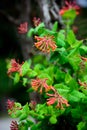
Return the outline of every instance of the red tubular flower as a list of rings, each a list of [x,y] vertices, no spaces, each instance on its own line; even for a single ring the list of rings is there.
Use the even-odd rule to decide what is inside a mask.
[[[81,56],[81,59],[86,62],[87,62],[87,58]]]
[[[37,42],[35,44],[36,48],[37,48],[43,52],[49,53],[51,51],[49,50],[55,51],[56,47],[57,48],[56,44],[54,40],[54,36],[45,36],[43,37],[35,36],[35,40],[37,40]]]
[[[12,121],[10,126],[10,130],[18,130],[18,126],[17,121]]]
[[[55,103],[56,102],[56,98],[54,97],[49,97],[51,98],[47,99],[47,105],[51,105]]]
[[[21,24],[20,25],[18,28],[18,33],[23,34],[27,32],[28,30],[28,24],[29,23],[25,22]]]
[[[12,59],[11,62],[11,68],[9,68],[7,74],[9,75],[14,72],[19,72],[20,74],[21,76],[22,74],[21,75],[22,72],[22,67],[21,69],[22,65],[21,65],[18,63],[17,63],[15,59]]]
[[[75,2],[71,2],[65,1],[65,5],[61,10],[60,8],[59,14],[62,15],[68,10],[72,9],[76,10],[76,14],[78,15],[80,10],[80,7],[78,5],[77,6]]]
[[[47,93],[48,97],[49,96],[51,97],[47,99],[47,105],[53,105],[51,104],[57,103],[56,108],[64,109],[63,108],[63,104],[66,104],[64,105],[69,106],[68,101],[62,97],[62,96],[58,94],[56,90],[52,90],[54,91],[54,94],[51,94]]]
[[[7,109],[9,110],[10,109],[11,111],[14,106],[14,101],[12,101],[8,99],[7,102]]]
[[[41,22],[40,18],[38,18],[34,17],[33,20],[34,26],[37,27]]]
[[[31,83],[32,87],[35,91],[38,91],[39,88],[39,92],[42,93],[43,89],[44,88],[46,92],[50,90],[51,88],[51,86],[48,86],[46,82],[47,78],[43,79],[42,79],[36,78],[38,79],[33,79]]]
[[[84,89],[87,89],[87,83],[85,82],[81,82],[79,79],[78,81],[79,85],[84,87]]]

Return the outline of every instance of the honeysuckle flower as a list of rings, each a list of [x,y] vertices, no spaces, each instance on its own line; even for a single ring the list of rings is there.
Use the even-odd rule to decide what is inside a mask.
[[[17,110],[22,110],[22,108],[21,104],[19,104],[15,102],[8,99],[7,102],[7,106],[8,114],[10,115],[14,113],[15,115]]]
[[[79,85],[84,87],[84,89],[87,89],[87,83],[85,82],[81,82],[79,79],[78,82]]]
[[[8,99],[7,102],[7,109],[9,110],[10,109],[11,111],[14,106],[14,101],[12,101]]]
[[[64,103],[66,106],[69,106],[68,101],[59,94],[58,93],[54,88],[53,92],[54,90],[54,94],[51,94],[47,93],[47,97],[48,95],[49,97],[47,100],[47,104],[48,106],[53,104],[56,103],[56,108],[64,109],[63,108]]]
[[[65,12],[71,9],[75,10],[77,15],[79,14],[80,8],[78,5],[77,6],[75,2],[73,2],[69,1],[71,2],[65,1],[65,5],[61,10],[60,8],[59,14],[62,15],[65,13],[67,13]]]
[[[18,130],[18,126],[17,121],[12,121],[10,126],[10,130]]]
[[[45,92],[47,92],[51,89],[50,85],[49,87],[46,82],[47,78],[43,79],[42,79],[36,78],[38,79],[33,79],[31,83],[32,88],[36,91],[38,91],[42,94],[43,89],[45,89]]]
[[[23,23],[22,22],[18,28],[18,33],[23,34],[27,32],[28,30],[28,23],[26,22]]]
[[[22,65],[18,63],[17,63],[15,59],[12,59],[10,63],[11,65],[12,66],[8,69],[7,74],[9,75],[14,72],[19,72],[21,76],[22,74]]]
[[[34,17],[33,20],[34,26],[37,27],[41,22],[40,18],[38,18]]]
[[[86,62],[87,62],[87,58],[82,56],[81,55],[81,59]]]
[[[37,40],[36,44],[35,42],[35,47],[42,51],[43,52],[49,53],[51,51],[49,50],[55,51],[56,47],[57,48],[56,44],[54,40],[54,36],[45,36],[43,37],[35,36],[35,40]]]

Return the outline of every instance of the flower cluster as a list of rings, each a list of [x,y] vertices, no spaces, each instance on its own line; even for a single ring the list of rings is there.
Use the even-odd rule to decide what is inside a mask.
[[[7,109],[9,110],[10,109],[11,111],[14,106],[14,101],[12,101],[8,99],[7,102]]]
[[[33,20],[34,26],[37,27],[41,22],[40,18],[38,18],[34,17]]]
[[[18,126],[17,121],[12,121],[10,126],[10,130],[18,130]]]
[[[54,40],[54,36],[45,36],[43,37],[35,36],[35,40],[37,40],[37,42],[35,44],[36,48],[37,48],[43,52],[49,53],[51,51],[49,50],[55,51],[56,47],[57,48],[56,44]]]
[[[7,74],[9,75],[14,72],[19,72],[21,76],[22,74],[22,65],[18,63],[17,63],[15,59],[12,59],[10,63],[11,65],[12,66],[8,69]]]
[[[33,79],[31,83],[32,87],[35,91],[39,91],[41,95],[42,93],[43,88],[44,88],[46,93],[48,97],[49,96],[48,100],[47,98],[47,105],[51,105],[57,103],[56,108],[64,109],[63,108],[63,104],[66,104],[64,105],[69,106],[68,101],[61,96],[56,90],[53,86],[51,86],[47,85],[46,80],[48,79]],[[49,90],[53,91],[53,94],[51,94],[47,93],[49,91],[51,91]]]
[[[75,2],[69,2],[65,1],[65,6],[61,9],[60,10],[59,14],[62,15],[67,12],[67,11],[71,9],[75,10],[77,15],[79,14],[80,8],[78,5],[77,6]]]
[[[28,30],[28,23],[26,22],[23,23],[22,22],[18,28],[18,33],[23,34],[27,32]]]
[[[10,115],[14,113],[16,113],[17,110],[21,110],[22,109],[21,105],[20,105],[17,103],[8,99],[7,102],[7,106],[8,114]]]
[[[42,79],[36,78],[38,79],[33,79],[31,83],[32,88],[36,91],[40,90],[39,91],[42,95],[43,88],[44,88],[46,93],[48,91],[52,88],[49,86],[48,86],[46,82],[47,78],[43,79]]]
[[[81,59],[86,62],[87,62],[87,58],[82,56],[81,55]]]
[[[84,87],[84,89],[87,89],[87,83],[85,82],[81,82],[79,79],[78,81],[79,85]]]
[[[47,100],[47,105],[51,105],[55,103],[57,104],[56,107],[57,108],[63,109],[63,104],[66,104],[64,105],[69,106],[68,101],[59,94],[55,89],[56,88],[51,87],[54,89],[52,89],[54,93],[55,94],[51,94],[47,93],[47,97],[48,95],[49,97]]]

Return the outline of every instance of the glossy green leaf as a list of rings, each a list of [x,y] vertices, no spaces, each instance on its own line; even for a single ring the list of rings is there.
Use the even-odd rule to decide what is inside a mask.
[[[58,22],[57,21],[53,24],[52,31],[56,32],[58,28]]]
[[[14,77],[14,84],[16,84],[20,81],[20,77],[19,73],[16,73]]]
[[[26,86],[27,82],[28,84],[28,79],[27,78],[23,78],[23,86]]]
[[[86,130],[87,129],[86,122],[80,121],[82,122],[79,122],[77,126],[77,130]]]
[[[76,90],[73,90],[69,95],[68,100],[74,102],[79,102],[83,97],[84,99],[85,95],[83,93]]]
[[[43,23],[39,24],[35,29],[35,34],[39,34],[39,35],[44,32],[44,30],[45,24]]]
[[[64,47],[65,45],[64,39],[63,41],[62,39],[58,37],[57,40],[57,44],[56,42],[57,46],[59,46]]]
[[[70,30],[67,35],[66,41],[70,44],[70,45],[72,48],[74,43],[75,45],[76,39],[76,38],[73,31],[71,30]]]
[[[33,77],[37,76],[37,72],[33,70],[31,70],[31,72],[30,70],[28,74],[29,78],[33,78]]]
[[[34,33],[34,29],[32,28],[28,31],[27,36],[27,37],[31,37]]]
[[[49,118],[49,122],[52,124],[56,124],[57,122],[56,116],[54,114],[53,116]]]
[[[27,61],[23,63],[25,64],[22,65],[22,76],[26,75],[28,72],[28,71],[32,70],[29,68],[29,63]]]

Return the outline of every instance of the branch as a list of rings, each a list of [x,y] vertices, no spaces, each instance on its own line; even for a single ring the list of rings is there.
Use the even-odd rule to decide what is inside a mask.
[[[55,1],[53,0],[51,0],[51,5],[50,12],[52,15],[54,19],[55,20],[59,20],[57,21],[61,24],[60,25],[64,26],[62,19],[59,13],[59,8]]]
[[[4,15],[10,22],[16,25],[19,25],[20,24],[20,20],[16,19],[12,16],[8,14],[2,10],[0,10],[0,14]]]
[[[49,3],[48,0],[37,0],[40,10],[41,14],[43,18],[43,20],[45,23],[47,27],[51,29],[53,24],[53,21],[58,21],[61,26],[65,26],[63,24],[63,22],[60,15],[59,14],[59,8],[56,2],[54,1],[56,0],[49,0]]]
[[[47,27],[52,28],[51,17],[49,11],[49,5],[48,0],[37,0],[40,10],[41,14],[43,18],[43,20]],[[49,2],[50,2],[50,1],[49,0]]]

